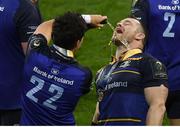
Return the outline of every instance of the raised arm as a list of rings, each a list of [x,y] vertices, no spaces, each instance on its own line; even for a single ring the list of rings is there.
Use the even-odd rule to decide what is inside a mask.
[[[52,28],[54,20],[55,19],[51,20],[50,20],[43,23],[39,25],[35,32],[33,33],[36,34],[43,34],[46,38],[48,42],[51,40],[51,36]],[[82,16],[88,25],[89,24],[90,24],[94,26],[95,27],[101,27],[104,25],[100,23],[108,18],[106,17],[108,16],[96,15],[85,15],[83,16]]]
[[[48,43],[51,39],[52,28],[54,20],[55,19],[44,22],[38,26],[38,27],[34,33],[35,34],[41,34],[45,36],[47,40]]]

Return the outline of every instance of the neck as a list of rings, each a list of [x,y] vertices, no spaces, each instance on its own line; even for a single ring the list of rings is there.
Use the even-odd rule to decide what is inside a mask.
[[[53,45],[53,46],[57,51],[66,56],[70,57],[74,57],[74,52],[72,50],[68,50],[60,47],[54,44]]]
[[[117,48],[116,53],[116,58],[118,61],[120,57],[126,52],[133,49],[139,49],[143,50],[143,45],[141,41],[134,40],[134,41],[128,43],[128,45],[124,46],[126,45],[121,45]]]
[[[117,47],[116,54],[116,59],[119,60],[120,56],[123,56],[121,55],[128,51],[128,50],[124,45],[120,45],[122,46]]]
[[[129,50],[135,49],[139,49],[143,50],[143,46],[144,48],[142,41],[137,40],[133,40],[133,41],[129,43],[128,51]]]

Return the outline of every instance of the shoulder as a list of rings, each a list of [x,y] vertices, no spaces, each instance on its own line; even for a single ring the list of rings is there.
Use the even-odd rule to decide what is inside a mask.
[[[152,56],[148,54],[143,54],[143,59],[141,67],[145,70],[149,72],[152,72],[153,77],[156,79],[167,79],[167,71],[165,65],[160,61]]]
[[[162,63],[160,61],[151,55],[149,54],[143,53],[141,54],[143,58],[143,61],[149,63],[154,63],[158,62]]]
[[[139,7],[137,6],[145,7],[149,6],[149,0],[133,0],[132,3],[132,7]]]
[[[29,8],[33,7],[33,5],[30,0],[19,0],[20,4],[20,6],[23,10],[23,6],[24,7],[28,7]],[[25,9],[26,9],[28,8],[24,8]],[[28,11],[29,10],[27,10],[27,11]]]
[[[19,2],[19,6],[17,11],[16,12],[17,14],[15,15],[20,15],[21,13],[21,15],[31,11],[34,10],[34,6],[33,5],[30,1],[31,0],[18,0]]]
[[[149,0],[132,0],[132,5],[143,4],[145,4],[149,3]]]
[[[104,71],[104,69],[108,66],[106,65],[102,67],[97,71],[97,74],[102,73],[100,72]]]
[[[19,6],[16,12],[16,15],[15,20],[21,19],[21,20],[25,20],[26,21],[28,17],[33,18],[33,21],[34,19],[38,21],[38,23],[42,22],[39,20],[39,17],[36,7],[32,4],[30,0],[19,0]],[[22,22],[24,21],[20,21]]]
[[[109,64],[102,67],[97,71],[96,76],[96,77],[100,75],[101,75],[101,74],[106,72],[108,68],[110,68],[114,63],[113,64]]]

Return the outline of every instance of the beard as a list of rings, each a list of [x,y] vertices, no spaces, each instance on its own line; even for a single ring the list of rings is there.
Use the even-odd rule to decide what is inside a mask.
[[[113,35],[111,40],[113,44],[117,46],[118,47],[123,46],[121,47],[126,47],[128,50],[129,44],[126,38],[121,35],[119,35],[115,32]]]

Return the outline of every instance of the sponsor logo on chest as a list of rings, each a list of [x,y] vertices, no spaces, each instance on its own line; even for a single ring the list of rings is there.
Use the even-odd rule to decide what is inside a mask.
[[[159,10],[172,11],[180,11],[180,9],[179,0],[172,0],[171,3],[167,4],[169,5],[165,4],[167,5],[163,4],[158,4],[158,8]]]

